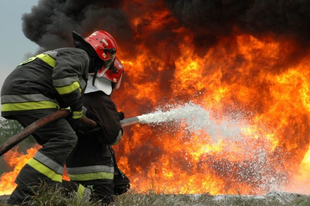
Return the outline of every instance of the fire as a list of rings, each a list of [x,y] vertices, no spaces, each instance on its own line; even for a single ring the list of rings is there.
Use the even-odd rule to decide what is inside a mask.
[[[10,167],[14,168],[13,171],[7,172],[8,173],[3,173],[1,177],[0,178],[0,189],[1,187],[0,195],[9,194],[11,194],[13,190],[16,186],[15,181],[15,179],[22,167],[26,164],[29,159],[33,157],[35,153],[39,148],[39,146],[34,147],[27,150],[27,154],[20,153],[17,151],[18,147],[16,147],[12,150],[11,150],[4,154],[4,160]]]
[[[15,179],[23,166],[28,162],[28,160],[32,158],[41,146],[37,144],[33,147],[28,149],[26,154],[18,152],[18,146],[13,148],[13,149],[4,154],[4,160],[10,167],[14,168],[13,171],[7,172],[2,174],[0,178],[0,189],[1,187],[0,195],[11,194],[16,186],[15,181]],[[69,180],[68,174],[67,173],[65,169],[63,179],[65,180]]]
[[[185,122],[165,122],[161,124],[139,125],[124,128],[124,135],[120,143],[115,148],[118,165],[131,180],[132,189],[138,192],[146,192],[151,189],[157,192],[193,194],[197,193],[224,194],[250,194],[257,195],[276,190],[309,194],[310,149],[309,134],[310,129],[309,118],[310,105],[309,101],[310,73],[308,61],[310,54],[306,46],[287,36],[277,36],[271,32],[257,35],[245,32],[236,26],[227,35],[219,34],[209,38],[208,34],[199,39],[194,37],[195,31],[179,23],[161,1],[137,1],[125,1],[122,9],[128,16],[128,20],[132,30],[132,39],[134,47],[120,44],[118,54],[125,67],[125,74],[120,90],[114,92],[112,97],[119,109],[128,117],[149,113],[159,109],[168,110],[190,102],[203,108],[208,114],[209,126],[194,132]],[[206,113],[196,115],[197,123],[205,121]],[[16,177],[16,172],[10,178]],[[6,186],[7,190],[12,186]]]
[[[189,193],[232,194],[264,194],[273,190],[308,193],[310,187],[303,182],[309,182],[309,140],[309,71],[307,59],[309,52],[305,50],[304,58],[294,57],[302,49],[295,41],[288,39],[277,39],[270,35],[258,37],[240,32],[237,27],[230,37],[220,37],[216,45],[206,50],[203,56],[195,54],[190,33],[186,28],[174,30],[178,50],[169,50],[163,54],[157,52],[157,46],[167,43],[170,39],[152,44],[154,48],[148,47],[148,36],[152,32],[151,28],[143,27],[145,36],[137,35],[141,42],[137,49],[141,51],[133,61],[125,54],[120,57],[124,60],[126,71],[122,90],[114,93],[113,98],[128,117],[143,114],[159,108],[168,108],[172,105],[181,105],[192,101],[211,113],[210,120],[219,123],[235,121],[234,127],[226,129],[230,131],[239,128],[239,134],[233,137],[218,133],[216,140],[207,131],[194,132],[188,131],[182,123],[164,123],[160,125],[138,125],[124,129],[125,133],[121,143],[115,148],[120,166],[131,179],[133,189],[144,191],[151,189],[161,192]],[[173,25],[174,19],[166,13],[165,17],[160,15],[153,19],[161,22],[154,31],[164,28],[168,25]],[[139,22],[129,8],[125,8],[132,16],[134,26]],[[164,12],[156,7],[151,14],[155,16]],[[155,24],[150,23],[152,30]],[[146,20],[141,17],[140,22]]]

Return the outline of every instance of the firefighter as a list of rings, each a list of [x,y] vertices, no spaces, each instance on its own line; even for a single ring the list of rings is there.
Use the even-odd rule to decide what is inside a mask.
[[[120,121],[124,116],[123,112],[118,112],[116,107],[110,96],[113,91],[119,88],[124,71],[122,63],[116,57],[114,67],[110,67],[105,73],[98,72],[97,78],[92,74],[82,98],[83,105],[87,108],[85,116],[97,122],[98,127],[94,129],[82,127],[77,127],[78,141],[77,145],[66,161],[66,167],[71,181],[92,189],[92,193],[90,201],[106,205],[112,202],[115,196],[126,192],[130,185],[129,180],[117,166],[114,153],[112,146],[118,144],[121,138],[123,133]],[[74,190],[79,190],[77,186]]]
[[[88,73],[97,73],[103,66],[107,69],[114,61],[117,49],[117,45],[115,39],[107,32],[101,30],[93,33],[84,39],[81,35],[73,31],[72,33],[75,47],[60,48],[42,53],[28,59],[17,66],[6,79],[3,84],[1,92],[1,113],[4,118],[17,120],[24,127],[45,116],[62,108],[69,108],[72,114],[71,118],[77,124],[79,120],[83,115],[82,110],[83,105],[81,98],[86,86],[88,78]],[[60,119],[46,125],[34,132],[33,136],[36,140],[42,146],[20,171],[15,181],[17,186],[8,200],[8,204],[21,204],[25,201],[28,201],[34,194],[32,190],[36,186],[43,181],[52,187],[56,187],[62,183],[63,167],[67,158],[77,143],[77,135],[66,119]]]

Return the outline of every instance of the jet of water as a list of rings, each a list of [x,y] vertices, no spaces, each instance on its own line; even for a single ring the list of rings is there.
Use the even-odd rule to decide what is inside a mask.
[[[139,116],[139,123],[150,124],[159,124],[163,122],[170,122],[172,121],[177,123],[181,121],[185,122],[187,126],[184,128],[194,133],[204,132],[208,133],[215,140],[221,137],[221,139],[225,138],[234,139],[234,141],[241,138],[240,134],[242,133],[241,129],[244,125],[240,119],[233,119],[217,121],[210,117],[210,111],[206,110],[199,105],[190,102],[183,105],[178,105],[167,111],[160,110],[150,113]]]

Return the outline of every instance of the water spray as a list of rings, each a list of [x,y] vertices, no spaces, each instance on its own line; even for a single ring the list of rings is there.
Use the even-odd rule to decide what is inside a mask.
[[[219,124],[214,121],[210,119],[210,113],[199,105],[191,103],[187,103],[182,106],[178,105],[171,108],[167,111],[158,110],[152,113],[144,114],[139,116],[128,118],[121,120],[122,127],[124,127],[139,123],[140,124],[159,124],[164,122],[181,121],[185,121],[187,126],[185,129],[195,132],[201,130],[207,132],[213,139],[217,139],[217,135],[230,138],[231,137],[237,137],[240,133],[240,127],[236,126],[233,121],[223,121]],[[56,120],[60,118],[70,117],[70,112],[65,110],[60,110],[38,120],[27,127],[17,134],[11,137],[5,142],[0,146],[0,157],[6,152],[33,133],[35,131],[43,126],[48,123]],[[91,127],[95,127],[97,123],[85,117],[80,120]]]
[[[186,126],[184,129],[188,130],[188,131],[197,133],[201,131],[205,132],[212,137],[215,141],[219,139],[219,137],[228,139],[232,140],[236,140],[240,139],[240,134],[242,133],[241,128],[243,125],[241,120],[237,118],[230,118],[227,120],[223,120],[217,121],[211,118],[210,111],[203,108],[199,105],[192,103],[187,103],[183,105],[173,105],[170,109],[166,111],[158,110],[154,112],[134,117],[128,118],[121,120],[122,127],[124,127],[139,123],[140,124],[153,124],[158,125],[164,122],[184,122]]]

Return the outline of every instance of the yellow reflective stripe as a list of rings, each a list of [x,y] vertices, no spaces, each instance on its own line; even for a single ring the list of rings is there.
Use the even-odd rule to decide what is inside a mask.
[[[56,64],[56,60],[47,54],[41,53],[43,54],[40,54],[34,57],[31,57],[27,60],[19,64],[20,65],[22,65],[30,62],[36,60],[34,59],[39,58],[43,61],[49,65],[54,68]]]
[[[100,172],[96,173],[92,173],[82,174],[69,174],[70,179],[73,181],[86,181],[100,179],[109,179],[113,180],[114,176],[114,173]]]
[[[43,154],[39,151],[35,154],[34,159],[42,163],[49,168],[59,174],[62,174],[63,172],[63,167],[59,164],[53,160],[49,158]]]
[[[79,184],[79,186],[77,192],[80,198],[81,196],[81,199],[84,195],[85,191],[85,187],[83,185]]]
[[[2,112],[13,111],[33,110],[40,109],[51,109],[51,108],[55,109],[59,109],[60,107],[59,105],[53,102],[49,101],[41,101],[39,102],[33,102],[15,103],[10,103],[2,104],[1,106],[1,110]]]
[[[80,87],[79,83],[77,81],[75,82],[70,85],[62,87],[56,87],[56,91],[57,90],[60,95],[61,93],[61,95],[70,93],[77,89],[81,88]]]
[[[83,115],[83,111],[73,111],[72,114],[72,118],[75,119],[80,119]]]
[[[30,62],[36,59],[36,57],[30,57],[29,59],[19,64],[20,65],[22,65]]]
[[[44,61],[46,63],[50,65],[50,66],[54,68],[56,63],[55,59],[54,59],[50,56],[46,54],[42,53],[44,54],[40,54],[35,57],[37,57]]]
[[[30,166],[39,172],[50,178],[52,180],[58,182],[62,182],[62,174],[58,174],[54,171],[44,165],[38,161],[32,158],[26,163]]]

